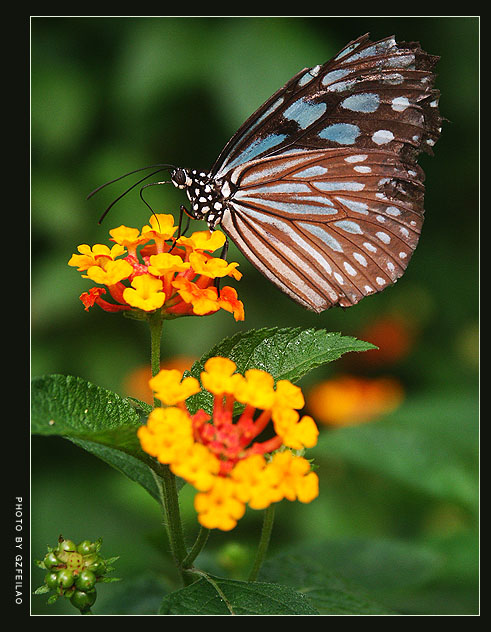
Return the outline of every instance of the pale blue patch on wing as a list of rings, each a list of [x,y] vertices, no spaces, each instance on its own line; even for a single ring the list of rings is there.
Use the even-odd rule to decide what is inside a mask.
[[[360,42],[355,42],[347,47],[338,54],[335,58],[335,60],[341,59],[347,55],[348,55],[360,45]]]
[[[358,53],[356,53],[350,57],[349,61],[351,62],[360,59],[372,56],[383,54],[388,50],[396,45],[394,38],[390,38],[385,41],[379,42],[374,44],[370,46]]]
[[[342,220],[340,221],[334,222],[335,225],[345,231],[352,234],[363,234],[363,231],[357,223],[347,220]]]
[[[368,216],[369,210],[368,204],[358,201],[336,196],[336,199],[351,210],[357,213],[363,214]]]
[[[313,165],[315,166],[308,167],[292,175],[292,177],[299,178],[309,178],[317,176],[321,176],[327,173],[328,169],[320,165]]]
[[[343,252],[343,248],[339,242],[323,228],[319,226],[303,222],[297,222],[301,227],[305,229],[319,239],[329,247],[333,250],[337,252]]]
[[[283,116],[286,118],[297,122],[301,129],[305,129],[320,118],[322,117],[325,112],[327,107],[325,103],[313,103],[301,98],[296,101],[283,112]]]
[[[225,168],[221,168],[219,175],[221,175],[225,172],[238,165],[249,161],[279,144],[287,137],[285,134],[271,134],[263,138],[257,139],[242,152],[232,161],[226,164]]]
[[[324,182],[315,182],[315,187],[324,191],[360,191],[364,189],[365,185],[362,183],[354,181],[337,181],[339,182],[329,181]]]
[[[281,202],[275,199],[274,202],[270,201],[262,202],[264,204],[270,204],[272,210],[277,210],[287,215],[309,214],[322,216],[331,215],[335,215],[340,212],[334,207],[323,205],[308,204],[305,200],[300,200],[289,202]],[[314,202],[316,198],[308,198],[308,200]]]
[[[376,111],[380,104],[380,98],[378,94],[374,93],[359,93],[348,97],[342,101],[341,106],[346,109],[356,112],[365,113],[372,113]]]
[[[258,194],[281,193],[287,193],[291,194],[296,193],[309,193],[311,190],[307,184],[300,182],[290,182],[287,181],[283,182],[279,182],[276,184],[266,184],[262,186],[254,187],[249,188],[243,191],[238,191],[236,194],[236,199],[241,199],[241,197],[250,197]]]
[[[322,79],[321,83],[324,85],[328,85],[349,74],[350,70],[346,69],[339,69],[327,73]]]
[[[324,139],[333,141],[343,145],[353,145],[361,132],[360,128],[355,125],[347,123],[335,123],[323,129],[319,134],[320,137]]]

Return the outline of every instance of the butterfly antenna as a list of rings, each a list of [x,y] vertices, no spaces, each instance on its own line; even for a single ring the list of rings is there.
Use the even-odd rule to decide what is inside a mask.
[[[158,182],[148,183],[140,188],[139,194],[141,199],[155,217],[157,219],[157,223],[159,224],[158,219],[154,211],[148,202],[144,199],[143,194],[143,190],[148,187],[157,185],[168,184],[172,182],[170,181],[160,181]],[[159,172],[157,171],[146,177],[149,177],[154,174]],[[142,182],[145,178],[141,180],[139,181]],[[136,182],[135,187],[137,183]]]
[[[102,189],[109,185],[122,179],[128,176],[141,171],[158,167],[162,169],[169,168],[174,170],[175,166],[167,164],[159,164],[151,165],[133,170],[101,185],[95,189],[87,195],[86,199],[90,199],[91,197]]]
[[[103,220],[109,211],[117,202],[134,188],[140,184],[145,180],[162,171],[169,168],[169,165],[162,165],[159,169],[149,174],[142,178],[132,185],[121,194],[107,207],[97,223],[101,224]],[[100,187],[92,192],[88,197],[89,197],[105,186],[135,172],[142,170],[143,169],[139,169],[119,177],[112,181],[100,186]],[[148,204],[143,200],[148,206]]]

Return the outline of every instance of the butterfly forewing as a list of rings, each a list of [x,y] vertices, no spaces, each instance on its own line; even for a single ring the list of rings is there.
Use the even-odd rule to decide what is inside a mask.
[[[430,151],[439,136],[441,122],[432,69],[438,58],[426,54],[417,43],[397,44],[392,36],[373,44],[366,35],[350,43],[331,61],[299,73],[277,92],[246,121],[225,147],[210,173],[208,182],[220,197],[200,197],[201,205],[216,202],[214,209],[219,209],[221,226],[250,261],[269,279],[301,305],[318,312],[334,305],[351,306],[365,296],[381,290],[395,282],[404,272],[418,241],[423,221],[424,174],[416,162],[419,152]],[[198,185],[195,202],[204,190]],[[187,194],[193,202],[193,192]]]
[[[396,45],[394,38],[390,37],[373,44],[366,35],[348,45],[335,59],[323,65],[301,71],[254,113],[227,144],[212,170],[214,176],[223,177],[231,168],[262,156],[294,149],[338,148],[346,145],[369,149],[388,145],[393,152],[411,154],[430,149],[438,137],[439,118],[431,108],[437,104],[439,93],[432,88],[434,79],[431,69],[438,59],[423,52],[417,43]]]

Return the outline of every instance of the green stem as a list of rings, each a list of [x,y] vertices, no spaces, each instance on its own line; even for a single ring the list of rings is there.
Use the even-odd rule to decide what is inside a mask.
[[[201,526],[198,536],[192,548],[184,559],[182,563],[182,568],[187,569],[191,567],[194,561],[204,547],[208,539],[210,531],[207,529]]]
[[[274,522],[275,504],[273,503],[265,510],[260,540],[256,554],[256,557],[248,579],[251,582],[255,582],[265,558],[269,544]]]
[[[167,465],[161,465],[159,478],[152,470],[158,488],[170,546],[176,567],[179,569],[184,585],[191,583],[192,578],[183,567],[183,561],[186,557],[187,553],[181,519],[178,495],[175,476]],[[148,318],[150,328],[151,342],[151,361],[152,377],[160,371],[160,351],[163,319],[157,311]],[[154,397],[154,407],[161,406],[161,401]]]
[[[160,370],[160,354],[163,320],[159,312],[156,312],[148,316],[148,321],[150,329],[151,343],[151,372],[153,378]],[[160,406],[160,401],[154,397],[154,407]]]

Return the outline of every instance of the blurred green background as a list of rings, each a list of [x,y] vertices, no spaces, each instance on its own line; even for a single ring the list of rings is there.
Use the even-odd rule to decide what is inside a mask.
[[[436,85],[441,91],[440,109],[446,120],[434,157],[422,156],[420,162],[426,174],[426,218],[420,243],[405,275],[395,286],[347,310],[333,309],[318,315],[303,310],[265,280],[233,246],[229,259],[239,261],[244,277],[236,286],[246,309],[246,322],[237,323],[225,312],[207,318],[179,319],[167,325],[162,348],[164,360],[183,355],[197,358],[224,337],[246,329],[269,326],[317,327],[370,340],[386,351],[372,361],[354,356],[312,373],[301,383],[307,393],[315,382],[346,373],[366,378],[393,376],[404,390],[404,401],[396,410],[372,423],[340,429],[324,428],[315,456],[321,480],[321,496],[309,506],[283,502],[279,508],[270,554],[284,546],[317,541],[332,542],[346,553],[332,556],[333,570],[360,584],[382,603],[407,614],[475,614],[478,608],[478,82],[479,22],[477,17],[315,18],[40,17],[31,19],[32,211],[32,374],[72,374],[127,395],[128,376],[149,361],[149,337],[145,325],[95,309],[85,312],[77,296],[91,285],[66,263],[79,243],[108,243],[108,229],[123,224],[141,228],[150,216],[135,190],[118,203],[100,227],[97,222],[102,210],[134,180],[113,184],[88,201],[85,196],[98,185],[138,167],[161,162],[209,170],[228,139],[249,114],[299,70],[326,61],[350,40],[369,31],[373,40],[394,34],[399,41],[419,40],[426,51],[441,56]],[[172,577],[157,506],[141,489],[104,464],[64,440],[32,438],[32,555],[41,558],[47,544],[54,545],[59,533],[74,540],[104,537],[103,555],[120,555],[117,576],[166,582]],[[232,534],[213,534],[203,563],[224,575],[228,557],[222,548],[238,541],[254,547],[261,522],[260,512],[249,512]],[[146,189],[146,199],[157,212],[175,212],[186,199],[171,186]],[[384,347],[384,334],[370,337],[379,322],[397,324],[406,343],[399,352]],[[75,610],[62,601],[48,608],[43,597],[32,597],[33,614],[75,614]],[[183,513],[191,536],[196,530],[191,489],[183,492]],[[111,612],[111,598],[121,587],[102,586],[95,612]],[[399,550],[388,578],[380,550]],[[42,571],[33,570],[33,587],[42,583]],[[366,546],[366,555],[350,556],[357,546]],[[151,590],[145,590],[148,608],[155,607]]]

